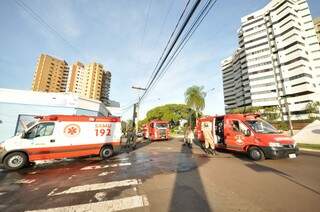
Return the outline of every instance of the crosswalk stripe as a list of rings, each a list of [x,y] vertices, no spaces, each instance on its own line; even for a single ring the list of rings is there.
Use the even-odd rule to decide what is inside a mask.
[[[113,158],[115,159],[111,159],[111,161],[126,161],[130,159],[128,158]]]
[[[114,171],[105,171],[107,172],[103,172],[98,175],[99,176],[104,176],[115,173]]]
[[[78,212],[99,211],[110,212],[124,210],[136,208],[149,206],[148,198],[144,195],[137,195],[135,196],[129,197],[113,200],[104,201],[93,203],[75,205],[62,207],[53,208],[36,210],[32,210],[29,212],[63,212],[67,211]]]
[[[77,193],[91,191],[109,189],[119,187],[121,187],[135,185],[141,184],[141,180],[133,179],[128,179],[130,180],[117,181],[105,183],[101,183],[85,185],[72,187],[66,190],[61,192],[55,193],[55,191],[51,192],[47,195],[50,196],[54,196],[66,194]]]
[[[35,179],[28,179],[30,180],[26,179],[20,179],[22,180],[18,180],[14,183],[21,184],[30,184],[36,181]]]
[[[129,163],[121,163],[115,164],[105,165],[101,165],[87,166],[80,169],[81,170],[89,170],[102,169],[112,167],[116,167],[129,166],[132,164],[128,162]]]

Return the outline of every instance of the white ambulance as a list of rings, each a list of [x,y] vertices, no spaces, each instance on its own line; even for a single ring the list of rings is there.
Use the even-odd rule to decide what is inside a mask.
[[[19,135],[8,139],[1,143],[0,144],[0,163],[2,163],[6,169],[15,170],[23,167],[32,161],[41,160],[66,158],[93,155],[99,155],[103,158],[107,158],[111,156],[116,148],[120,148],[121,126],[121,121],[119,117],[100,117],[88,116],[66,115],[52,115],[48,116],[38,117],[39,121]]]

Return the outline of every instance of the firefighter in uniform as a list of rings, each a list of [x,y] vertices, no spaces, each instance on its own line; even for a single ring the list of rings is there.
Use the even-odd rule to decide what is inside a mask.
[[[211,123],[204,123],[203,129],[203,133],[205,141],[205,149],[206,153],[211,153],[209,154],[217,155],[216,151],[215,150],[215,144],[216,138],[213,136],[212,131],[212,127]]]

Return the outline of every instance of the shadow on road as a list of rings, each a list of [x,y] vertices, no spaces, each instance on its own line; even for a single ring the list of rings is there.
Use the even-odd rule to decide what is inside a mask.
[[[317,152],[312,153],[314,152],[309,152],[303,151],[305,152],[300,152],[300,155],[303,155],[315,157],[319,157],[320,159],[320,154]]]
[[[189,170],[192,167],[197,167],[196,160],[192,158],[192,150],[188,147],[181,145],[181,154],[178,155],[177,164],[177,173],[169,211],[184,211],[182,212],[191,211],[212,211],[209,205],[201,178],[201,177],[197,168]]]
[[[257,172],[270,172],[275,174],[291,182],[308,190],[318,195],[320,195],[320,192],[302,183],[301,183],[294,179],[289,175],[283,172],[273,168],[260,164],[259,164],[255,162],[251,162],[251,163],[244,164],[248,167]]]

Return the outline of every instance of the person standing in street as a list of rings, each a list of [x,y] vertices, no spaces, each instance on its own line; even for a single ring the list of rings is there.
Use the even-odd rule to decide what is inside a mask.
[[[192,148],[193,138],[194,140],[194,134],[191,128],[191,126],[188,126],[185,132],[184,139],[184,145],[186,145],[190,148]]]
[[[215,138],[213,137],[212,130],[212,126],[210,122],[210,124],[206,123],[204,123],[203,128],[203,133],[205,141],[205,149],[206,153],[211,153],[209,154],[217,155],[216,151],[215,150]]]

